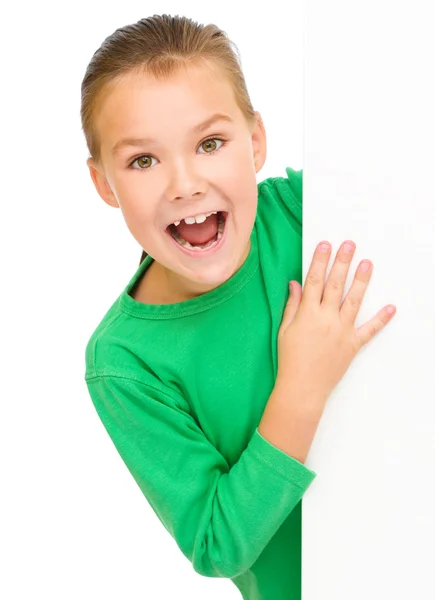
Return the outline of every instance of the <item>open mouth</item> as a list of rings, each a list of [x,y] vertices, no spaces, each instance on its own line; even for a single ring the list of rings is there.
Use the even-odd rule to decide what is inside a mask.
[[[178,244],[188,250],[200,251],[208,249],[217,245],[223,235],[228,215],[228,213],[223,211],[218,211],[217,215],[218,219],[218,229],[216,235],[210,240],[204,244],[200,244],[193,246],[179,234],[177,230],[173,224],[171,224],[165,229],[174,239]]]

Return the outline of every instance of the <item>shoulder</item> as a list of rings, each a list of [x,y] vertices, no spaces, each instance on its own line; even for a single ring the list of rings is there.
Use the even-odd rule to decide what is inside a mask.
[[[262,196],[268,200],[276,203],[297,232],[301,234],[302,230],[303,210],[303,169],[297,171],[288,166],[286,169],[286,177],[273,177],[263,180],[259,185],[259,201]]]
[[[85,345],[85,380],[98,376],[123,375],[130,375],[143,370],[143,363],[134,348],[132,342],[137,334],[137,322],[121,310],[117,300],[106,314],[95,329]]]

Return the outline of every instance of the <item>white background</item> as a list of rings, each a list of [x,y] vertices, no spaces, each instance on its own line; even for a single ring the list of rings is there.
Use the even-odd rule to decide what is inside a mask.
[[[430,2],[392,2],[373,0],[362,2],[331,1],[307,1],[304,34],[304,279],[307,272],[314,243],[326,237],[336,249],[343,239],[351,238],[357,245],[345,292],[349,290],[358,262],[369,257],[375,269],[355,326],[364,324],[389,302],[397,307],[397,313],[385,329],[364,347],[330,397],[315,437],[308,463],[319,475],[303,499],[303,600],[382,600],[386,598],[432,600],[435,596],[433,569],[435,562],[435,389],[433,340],[435,332],[434,290],[435,252],[432,246],[435,221],[435,97],[434,82],[435,60],[434,19]]]
[[[370,257],[376,267],[356,325],[362,324],[389,302],[399,309],[391,324],[362,351],[331,396],[306,465],[319,473],[304,498],[303,600],[434,597],[430,568],[434,561],[434,411],[432,278],[435,252],[430,247],[434,222],[434,95],[432,90],[434,45],[428,3],[414,3],[412,10],[384,0],[375,3],[269,2],[258,11],[252,3],[219,2],[155,2],[143,8],[101,0],[78,6],[52,2],[24,3],[2,10],[2,217],[1,222],[2,276],[2,416],[0,420],[0,452],[2,463],[0,597],[10,600],[33,598],[58,599],[239,599],[240,593],[230,581],[197,575],[153,512],[113,446],[92,405],[84,379],[84,349],[91,333],[136,270],[142,252],[122,219],[121,211],[111,209],[96,193],[85,162],[88,155],[80,122],[80,84],[93,53],[115,29],[156,13],[182,14],[202,23],[213,22],[227,32],[241,52],[242,64],[254,108],[262,114],[267,132],[268,158],[257,180],[285,175],[285,167],[304,168],[304,278],[317,242],[325,238],[333,243],[333,256],[342,240],[353,239],[357,245],[347,289],[359,260]]]

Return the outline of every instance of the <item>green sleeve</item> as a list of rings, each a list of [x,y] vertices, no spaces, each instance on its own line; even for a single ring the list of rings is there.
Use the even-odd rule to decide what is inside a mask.
[[[198,573],[204,576],[232,578],[242,573],[250,567],[289,514],[300,501],[316,474],[301,463],[271,444],[255,430],[247,446],[231,469],[224,457],[208,440],[194,418],[186,401],[179,398],[175,399],[156,387],[129,377],[107,375],[88,378],[87,385],[92,401],[101,420],[116,448],[154,512]]]
[[[287,177],[279,177],[269,178],[263,181],[261,185],[264,184],[268,193],[271,194],[280,207],[285,216],[299,235],[302,235],[303,207],[303,170],[296,171],[290,167],[286,168]]]

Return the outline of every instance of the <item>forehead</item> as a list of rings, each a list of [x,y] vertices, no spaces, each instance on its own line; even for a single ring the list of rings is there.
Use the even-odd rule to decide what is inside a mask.
[[[106,151],[114,145],[120,137],[143,135],[150,136],[156,135],[163,130],[174,134],[183,129],[190,130],[196,123],[206,119],[214,113],[227,113],[237,122],[243,116],[236,102],[233,88],[228,78],[222,71],[199,66],[181,69],[169,77],[157,78],[149,74],[128,75],[119,80],[106,91],[96,114],[95,123],[101,137],[102,145],[106,147]]]

